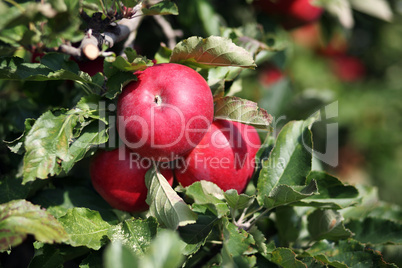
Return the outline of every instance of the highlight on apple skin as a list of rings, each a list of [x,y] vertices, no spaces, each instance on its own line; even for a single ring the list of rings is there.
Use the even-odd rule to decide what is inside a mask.
[[[194,148],[202,139],[212,122],[214,109],[212,93],[205,79],[198,73],[187,66],[171,63],[153,65],[142,71],[136,72],[137,80],[130,83],[124,88],[118,100],[117,113],[117,128],[120,138],[129,148],[143,156],[157,161],[168,162],[186,154]]]
[[[180,161],[174,171],[175,177],[182,186],[186,187],[197,181],[204,180],[210,181],[216,184],[224,191],[231,189],[235,189],[240,193],[244,191],[246,186],[253,174],[255,166],[255,157],[261,143],[258,133],[254,127],[237,122],[225,120],[215,120],[211,126],[208,132],[197,146],[190,154]]]
[[[152,160],[141,158],[137,154],[132,152],[124,146],[110,151],[98,151],[91,161],[90,168],[90,175],[93,186],[96,190],[110,206],[117,209],[130,212],[141,212],[148,209],[148,205],[146,201],[148,190],[145,183],[145,174],[152,166]],[[159,170],[171,186],[173,182],[173,172],[168,168],[162,169]]]

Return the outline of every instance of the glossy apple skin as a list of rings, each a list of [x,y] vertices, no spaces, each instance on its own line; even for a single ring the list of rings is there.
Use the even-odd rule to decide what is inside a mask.
[[[170,161],[186,154],[198,144],[208,130],[213,118],[213,98],[210,88],[202,76],[192,69],[183,65],[167,63],[165,64],[158,64],[136,73],[138,80],[130,83],[124,88],[118,100],[117,113],[118,117],[117,122],[118,132],[121,139],[129,148],[145,157],[164,162]]]
[[[203,180],[210,181],[216,184],[223,190],[235,189],[239,193],[243,192],[246,186],[253,174],[255,166],[255,155],[260,147],[261,143],[258,133],[254,127],[231,121],[223,120],[215,120],[211,126],[208,132],[197,146],[183,161],[179,161],[174,171],[176,179],[182,186],[186,187],[197,181]]]
[[[145,175],[150,167],[150,161],[146,159],[141,159],[135,155],[130,156],[131,151],[124,147],[122,154],[124,159],[119,158],[119,149],[115,149],[111,151],[101,151],[96,154],[92,160],[90,166],[90,174],[92,183],[94,188],[103,198],[107,202],[114,208],[125,211],[132,212],[139,212],[147,210],[148,206],[146,200],[148,190],[145,183]],[[173,172],[169,169],[162,169],[161,173],[172,186],[173,180]]]
[[[292,29],[318,20],[323,12],[323,9],[317,6],[311,4],[312,0],[258,0],[253,2],[256,9],[279,20],[286,29]]]

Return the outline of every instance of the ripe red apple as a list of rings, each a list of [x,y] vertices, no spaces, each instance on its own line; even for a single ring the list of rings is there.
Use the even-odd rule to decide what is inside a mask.
[[[200,143],[190,153],[183,161],[179,161],[174,171],[177,181],[185,187],[197,181],[204,180],[210,181],[216,184],[223,190],[235,189],[240,193],[244,190],[254,171],[255,165],[255,156],[261,144],[259,136],[254,127],[231,121],[223,120],[214,121],[209,130]]]
[[[261,70],[259,74],[259,82],[265,87],[269,87],[273,85],[278,82],[284,77],[284,73],[278,68],[275,66],[269,65]]]
[[[94,60],[88,60],[76,61],[81,71],[88,73],[91,77],[98,73],[99,72],[103,73],[104,67],[104,58],[100,57],[99,57]]]
[[[322,47],[323,40],[321,33],[320,24],[317,22],[309,24],[300,27],[291,31],[291,36],[294,42],[298,45],[307,49],[314,51]]]
[[[117,112],[118,118],[117,122],[119,136],[128,147],[144,157],[151,158],[158,161],[167,162],[186,154],[198,144],[208,130],[213,118],[213,98],[210,88],[202,76],[192,69],[183,65],[170,63],[155,65],[144,70],[136,72],[137,80],[130,83],[124,88],[118,100]]]
[[[152,161],[144,158],[140,158],[138,154],[131,152],[126,147],[122,147],[111,151],[101,151],[96,154],[92,160],[90,166],[90,174],[92,183],[96,191],[114,208],[130,212],[140,212],[149,209],[146,200],[148,190],[145,184],[145,175],[148,169],[152,167]],[[172,186],[173,180],[173,172],[169,169],[161,169],[161,172]]]
[[[253,3],[257,10],[258,10],[277,19],[286,29],[290,29],[298,27],[318,20],[323,12],[322,8],[312,4],[313,0],[258,0],[253,2]]]

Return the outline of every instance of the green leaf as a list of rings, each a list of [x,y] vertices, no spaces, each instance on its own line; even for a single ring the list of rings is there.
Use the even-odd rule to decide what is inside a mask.
[[[105,124],[109,124],[105,117],[105,109],[101,104],[102,101],[100,96],[95,94],[92,94],[82,97],[75,107],[76,113],[85,118],[89,118],[93,119],[100,120]]]
[[[25,118],[24,126],[25,124],[25,128],[24,132],[21,136],[14,140],[9,142],[5,141],[5,143],[7,146],[11,151],[12,152],[18,154],[23,154],[25,151],[24,147],[23,147],[26,135],[26,133],[28,133],[32,127],[34,125],[35,121],[34,119],[28,119],[30,118],[26,119]]]
[[[180,235],[182,239],[186,244],[186,246],[183,252],[186,255],[194,254],[196,252],[203,246],[204,246],[215,225],[217,224],[218,220],[217,216],[211,215],[207,215],[199,214],[196,223],[187,225],[179,228],[178,230]]]
[[[146,185],[148,189],[148,193],[146,201],[149,206],[149,214],[157,219],[159,223],[160,223],[168,228],[175,230],[179,226],[184,226],[188,224],[194,223],[196,219],[196,215],[173,189],[160,172],[154,167],[147,171],[145,178]]]
[[[268,133],[264,141],[261,145],[256,155],[255,160],[256,165],[252,180],[257,180],[259,176],[261,170],[263,166],[264,161],[266,161],[269,157],[269,155],[273,148],[275,143],[275,139],[271,133]]]
[[[141,56],[137,56],[130,62],[126,59],[121,56],[118,56],[112,63],[112,65],[121,71],[126,72],[133,72],[146,69],[148,66],[152,66],[153,62],[145,57]]]
[[[67,243],[75,247],[78,246],[85,246],[89,248],[97,250],[101,248],[105,242],[104,238],[107,234],[110,224],[103,220],[98,211],[94,211],[86,208],[76,208],[71,209],[63,216],[59,218],[59,221],[64,227],[69,236],[69,239]]]
[[[72,187],[68,187],[51,189],[47,189],[40,192],[33,197],[32,201],[46,208],[51,214],[57,218],[64,216],[67,212],[75,207],[83,207],[98,211],[104,220],[110,223],[114,223],[119,220],[108,203],[98,194],[92,188],[76,185]]]
[[[46,179],[49,175],[51,176],[61,173],[60,161],[68,161],[71,157],[69,154],[69,143],[73,136],[73,130],[77,123],[78,116],[74,113],[60,112],[54,114],[50,111],[48,111],[38,118],[25,138],[25,142],[24,143],[26,152],[24,156],[24,164],[23,168],[24,176],[23,183],[33,181],[37,178],[42,179]]]
[[[108,268],[119,268],[136,267],[140,267],[142,266],[138,266],[138,259],[129,248],[129,247],[122,244],[121,241],[116,241],[114,242],[109,244],[106,248],[104,253],[104,257],[103,261],[104,265],[103,267]]]
[[[63,257],[61,254],[60,250],[54,247],[44,246],[38,253],[37,251],[35,255],[32,259],[29,265],[29,268],[61,268],[63,267],[63,263],[65,262]]]
[[[67,234],[62,225],[51,215],[46,211],[35,205],[25,200],[13,200],[13,201],[0,205],[0,252],[10,249],[10,248],[19,244],[26,238],[28,234],[34,235],[36,240],[47,243],[59,243],[64,241],[68,238]]]
[[[79,266],[79,268],[103,268],[102,255],[100,254],[104,252],[98,251],[94,252],[91,252],[87,257],[83,259]]]
[[[145,220],[139,219],[130,219],[123,222],[109,229],[108,234],[109,239],[113,242],[118,241],[129,249],[138,256],[143,256],[146,252],[150,245],[152,240],[156,234],[158,225],[155,219],[151,217]]]
[[[287,248],[276,248],[273,252],[268,255],[270,261],[275,263],[284,268],[295,268],[293,267],[300,268],[305,268],[306,266],[305,264],[296,258],[296,255],[291,249]]]
[[[332,210],[321,210],[316,210],[308,216],[308,230],[313,240],[319,240],[324,239],[331,240],[335,240],[346,239],[352,236],[354,234],[350,230],[346,229],[343,223],[343,219],[339,212]]]
[[[81,132],[79,137],[73,142],[69,148],[69,154],[72,157],[66,161],[63,161],[62,164],[63,169],[66,173],[70,171],[75,163],[83,159],[87,152],[92,148],[96,146],[107,142],[109,137],[106,129],[104,125],[100,121],[96,121],[85,127],[83,131]]]
[[[214,35],[220,35],[220,28],[223,24],[223,20],[212,3],[210,1],[206,0],[196,0],[198,1],[194,1],[193,5],[197,12],[197,14],[204,30],[207,36]]]
[[[198,181],[189,186],[185,188],[186,194],[193,199],[195,204],[205,205],[219,218],[227,214],[229,211],[227,204],[223,201],[224,195],[223,191],[215,184],[211,182],[207,181]]]
[[[222,262],[222,266],[229,265],[237,265],[237,267],[248,267],[251,260],[247,258],[244,254],[252,244],[256,243],[255,242],[252,236],[244,230],[238,228],[226,218],[222,218],[223,224],[223,235]]]
[[[272,116],[265,110],[257,106],[257,103],[244,99],[232,96],[229,96],[220,98],[214,100],[214,119],[223,119],[235,121],[254,126],[254,127],[264,129],[268,129],[272,121]]]
[[[389,243],[398,244],[402,244],[402,223],[384,219],[372,218],[366,218],[363,220],[351,220],[347,222],[346,227],[352,231],[355,235],[353,238],[363,243],[374,244],[385,244]]]
[[[343,184],[340,180],[324,172],[318,171],[311,171],[307,178],[307,184],[314,180],[317,184],[319,194],[317,194],[302,200],[301,203],[303,205],[313,206],[325,208],[336,209],[341,209],[352,205],[358,202],[357,198],[359,194],[358,190],[354,186],[348,185]]]
[[[171,56],[172,52],[172,50],[165,46],[167,45],[161,45],[155,55],[154,58],[158,64],[165,63],[169,63],[169,60]]]
[[[276,222],[276,228],[278,232],[279,239],[282,246],[289,246],[289,242],[294,242],[299,236],[302,229],[302,220],[300,216],[295,211],[294,207],[286,206],[276,208],[275,214]]]
[[[290,186],[282,184],[274,188],[269,195],[264,198],[263,203],[264,207],[271,209],[282,205],[297,204],[297,202],[303,199],[311,196],[317,193],[317,186],[315,181],[312,181],[309,185],[305,186]]]
[[[247,68],[253,68],[256,66],[252,57],[246,50],[234,44],[230,39],[217,36],[211,36],[207,38],[196,37],[194,36],[179,42],[173,50],[170,60],[171,63],[177,63],[190,66],[191,67],[196,67],[207,68],[221,66],[233,66]]]
[[[178,15],[179,13],[176,4],[170,1],[162,1],[154,5],[149,8],[143,8],[142,11],[144,15]]]
[[[106,83],[107,91],[104,96],[110,99],[115,99],[117,95],[121,92],[123,87],[132,81],[136,81],[137,77],[132,73],[134,72],[116,72],[116,73],[108,77],[108,79]]]
[[[396,204],[392,204],[384,202],[379,200],[378,194],[378,190],[376,187],[368,186],[364,186],[360,185],[358,187],[360,195],[358,199],[362,199],[361,204],[351,207],[342,210],[342,215],[347,219],[363,219],[369,217],[375,218],[386,219],[399,222],[402,221],[402,208]]]
[[[393,17],[393,13],[391,8],[386,0],[366,0],[364,5],[361,1],[355,0],[351,0],[351,4],[353,8],[359,11],[380,19],[390,22],[391,22]]]
[[[225,191],[224,195],[227,202],[230,207],[235,210],[248,208],[254,201],[256,197],[245,195],[247,194],[238,194],[237,190],[232,189]]]
[[[152,242],[149,250],[145,256],[140,260],[140,265],[137,267],[150,268],[164,268],[181,267],[184,260],[184,257],[181,252],[182,252],[185,244],[181,241],[177,232],[165,229],[159,232],[156,237]]]
[[[311,181],[309,185],[305,186],[307,175],[310,173],[312,164],[312,156],[311,152],[312,144],[311,126],[318,118],[318,114],[305,121],[293,121],[286,124],[279,134],[274,147],[269,155],[269,159],[263,162],[263,166],[259,176],[257,186],[258,192],[257,199],[260,204],[270,208],[282,204],[288,204],[291,202],[295,202],[312,195],[317,191],[315,181]],[[291,194],[291,196],[286,195]]]
[[[362,244],[357,241],[352,239],[346,240],[340,240],[337,244],[329,242],[325,240],[315,243],[307,252],[313,256],[313,257],[329,266],[343,268],[352,267],[350,268],[359,267],[398,267],[396,266],[385,262],[381,253],[375,250],[366,247]]]
[[[33,184],[29,183],[22,185],[22,178],[17,177],[13,176],[9,175],[11,176],[4,176],[0,178],[0,204],[8,202],[13,200],[20,199],[25,199],[30,191]]]
[[[208,74],[207,81],[212,91],[215,98],[218,97],[223,97],[225,92],[225,82],[232,81],[237,77],[238,77],[242,70],[240,67],[215,67],[217,68],[212,68],[208,69]]]
[[[63,80],[71,80],[88,86],[99,87],[99,84],[93,83],[91,77],[87,74],[82,72],[78,72],[78,70],[72,66],[76,63],[70,63],[63,57],[67,56],[63,54],[52,53],[46,57],[44,61],[47,65],[40,63],[25,63],[22,58],[14,57],[0,57],[0,79],[11,80],[36,81]],[[62,63],[58,61],[63,61]]]
[[[268,246],[266,241],[267,241],[266,237],[265,237],[263,232],[258,229],[254,224],[249,230],[248,232],[252,235],[255,242],[255,244],[258,250],[262,255],[266,255],[268,252]]]

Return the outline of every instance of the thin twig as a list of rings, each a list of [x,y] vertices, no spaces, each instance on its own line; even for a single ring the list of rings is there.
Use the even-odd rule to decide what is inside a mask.
[[[79,47],[74,47],[69,44],[64,44],[59,47],[59,51],[71,55],[75,57],[80,57],[84,56],[92,60],[96,59],[100,54],[100,49],[105,44],[108,48],[112,48],[115,44],[124,40],[129,37],[132,38],[131,42],[135,39],[137,30],[143,18],[142,13],[139,6],[136,14],[141,16],[129,19],[123,19],[118,22],[113,32],[107,32],[100,34],[92,33],[91,29],[88,30]]]
[[[183,32],[180,30],[174,30],[170,24],[163,16],[159,15],[152,16],[158,24],[159,24],[167,39],[168,43],[168,47],[171,49],[173,49],[176,45],[177,44],[176,39],[177,37],[181,37],[183,36]]]

